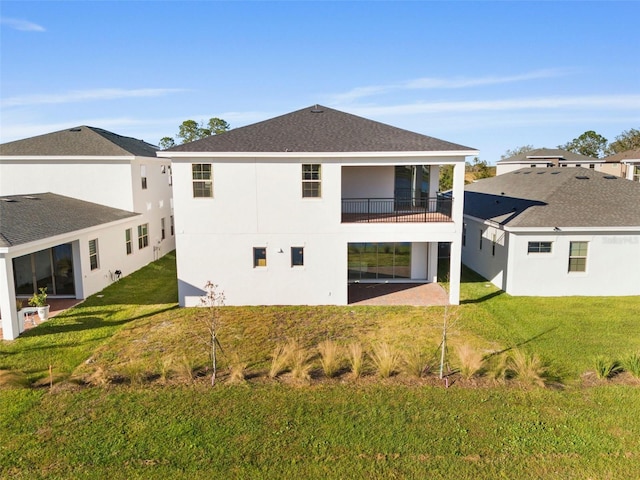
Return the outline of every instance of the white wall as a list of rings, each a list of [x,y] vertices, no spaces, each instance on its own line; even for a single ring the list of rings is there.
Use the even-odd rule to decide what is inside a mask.
[[[495,256],[493,256],[491,239],[495,228],[484,225],[483,249],[479,250],[479,231],[481,224],[467,218],[466,246],[462,248],[463,263],[511,295],[530,296],[607,296],[640,295],[640,233],[609,232],[575,233],[570,232],[527,234],[504,233],[499,230]],[[587,272],[568,272],[570,241],[588,241]],[[552,253],[528,253],[529,241],[552,242]]]

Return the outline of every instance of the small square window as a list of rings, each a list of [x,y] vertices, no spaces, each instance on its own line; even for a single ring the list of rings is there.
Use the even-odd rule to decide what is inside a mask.
[[[253,247],[253,262],[254,268],[259,267],[267,267],[266,247]]]
[[[291,247],[291,265],[292,267],[297,266],[303,266],[304,264],[304,247]]]

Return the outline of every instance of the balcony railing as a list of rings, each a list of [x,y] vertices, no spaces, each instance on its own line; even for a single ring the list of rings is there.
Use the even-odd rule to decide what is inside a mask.
[[[452,198],[443,197],[414,199],[402,198],[360,198],[342,199],[342,223],[414,223],[437,222],[451,222]]]

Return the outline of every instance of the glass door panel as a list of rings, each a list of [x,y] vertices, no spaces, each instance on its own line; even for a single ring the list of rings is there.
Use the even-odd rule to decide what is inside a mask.
[[[31,295],[34,293],[33,276],[31,260],[31,255],[27,255],[19,257],[13,259],[13,264],[16,294],[21,295]]]
[[[63,244],[53,248],[53,256],[55,279],[55,294],[60,295],[75,295],[73,264],[72,251],[71,244]]]

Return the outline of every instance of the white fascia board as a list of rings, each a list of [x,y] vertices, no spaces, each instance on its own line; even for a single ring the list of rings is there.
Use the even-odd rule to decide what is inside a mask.
[[[502,229],[506,230],[506,228],[501,224],[490,219],[484,219],[472,216],[467,214],[463,214],[463,219],[467,219],[471,221],[475,221],[475,222],[484,224],[498,229]]]
[[[558,233],[581,233],[609,231],[614,232],[636,232],[640,234],[640,226],[619,226],[597,227],[569,227],[557,226],[558,230],[553,230],[557,227],[511,227],[505,226],[503,230],[515,233],[533,233],[537,232],[542,233],[547,233],[551,232]]]
[[[459,150],[457,151],[414,151],[370,152],[258,152],[170,152],[160,151],[156,153],[160,157],[175,159],[204,158],[359,158],[412,157],[462,157],[479,155],[479,150]]]
[[[135,159],[135,155],[123,156],[92,156],[88,155],[78,156],[59,156],[61,155],[53,156],[30,155],[28,156],[0,156],[0,162],[5,161],[45,161],[54,163],[57,161],[90,161],[97,162],[101,161],[108,162],[129,162]],[[155,158],[153,157],[143,157],[146,158]]]
[[[64,233],[30,242],[8,247],[1,248],[0,253],[10,253],[13,257],[47,248],[53,244],[57,245],[63,243],[76,239],[80,236],[107,228],[114,227],[131,222],[142,215],[136,213],[136,215],[87,228]]]

